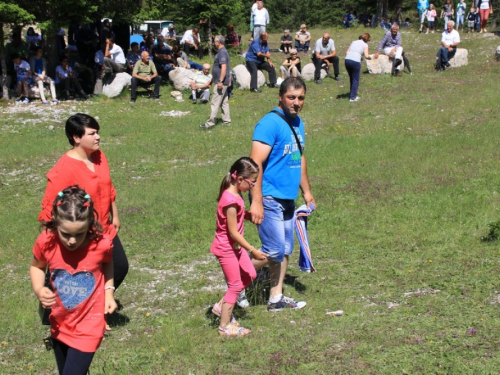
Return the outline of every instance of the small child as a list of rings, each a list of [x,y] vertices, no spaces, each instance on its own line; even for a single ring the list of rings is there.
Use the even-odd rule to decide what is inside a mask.
[[[430,29],[432,33],[434,33],[435,19],[437,15],[437,13],[433,4],[430,4],[429,8],[426,12],[427,24],[427,29],[426,34],[430,33],[429,32]]]
[[[33,248],[33,257],[30,269],[30,275],[33,289],[43,308],[51,308],[50,321],[52,342],[59,374],[86,375],[93,357],[103,338],[106,325],[105,315],[113,313],[117,307],[114,297],[114,289],[112,254],[112,239],[107,235],[102,235],[102,227],[97,221],[91,197],[76,185],[67,188],[58,193],[54,201],[51,222],[41,222],[45,229],[38,237]],[[54,292],[45,286],[45,267],[49,268],[51,285]]]
[[[290,37],[290,32],[289,28],[284,30],[284,34],[285,35],[281,36],[281,42],[280,49],[283,53],[287,54],[289,53],[292,46],[292,42],[293,42],[291,35]]]
[[[219,334],[225,336],[244,336],[250,333],[250,330],[240,326],[232,314],[233,308],[239,294],[245,288],[256,278],[256,271],[246,250],[251,254],[254,259],[263,260],[267,257],[264,253],[256,249],[245,240],[244,233],[245,205],[241,194],[251,189],[254,185],[258,176],[259,167],[253,160],[247,157],[242,157],[232,165],[229,172],[222,181],[218,198],[217,218],[215,238],[209,251],[216,256],[219,261],[227,282],[228,288],[223,298],[213,306],[212,312],[220,318]]]
[[[293,48],[290,51],[290,57],[286,58],[283,62],[280,68],[281,73],[281,77],[283,80],[288,77],[293,76],[291,77],[296,77],[300,76],[301,68],[301,60],[297,53],[297,49]]]
[[[14,69],[16,73],[17,79],[17,96],[20,97],[21,103],[25,104],[29,104],[28,94],[28,86],[31,82],[31,71],[30,66],[27,61],[22,60],[18,53],[14,53],[10,56],[14,65]],[[21,92],[23,92],[23,96],[21,96]]]
[[[468,14],[467,15],[468,29],[468,33],[474,32],[474,28],[477,16],[477,14],[478,14],[474,5],[471,5],[471,8]]]

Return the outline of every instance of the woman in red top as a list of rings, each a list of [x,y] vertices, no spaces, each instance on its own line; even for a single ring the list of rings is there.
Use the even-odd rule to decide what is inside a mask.
[[[69,118],[66,123],[65,132],[70,144],[73,148],[61,157],[56,164],[47,174],[48,181],[44,197],[42,201],[42,208],[38,220],[44,222],[50,222],[52,215],[52,206],[55,198],[59,191],[70,185],[78,185],[92,197],[94,208],[98,215],[98,219],[103,228],[103,233],[109,235],[113,240],[114,284],[117,289],[126,276],[129,267],[127,258],[122,245],[117,235],[120,228],[120,222],[115,200],[116,192],[112,184],[108,163],[104,154],[100,149],[99,123],[92,117],[85,114],[77,113]]]

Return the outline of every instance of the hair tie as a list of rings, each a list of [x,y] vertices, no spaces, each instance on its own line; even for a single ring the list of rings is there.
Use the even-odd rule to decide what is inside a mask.
[[[90,195],[88,194],[87,194],[83,197],[86,199],[91,199]]]
[[[58,201],[56,204],[56,206],[61,206],[63,204],[62,201]]]
[[[59,197],[63,197],[64,195],[65,194],[61,191],[57,194]]]
[[[82,205],[85,207],[90,207],[90,203],[88,202],[86,202]]]
[[[232,179],[236,179],[235,180],[237,179],[237,174],[236,169],[231,175]]]

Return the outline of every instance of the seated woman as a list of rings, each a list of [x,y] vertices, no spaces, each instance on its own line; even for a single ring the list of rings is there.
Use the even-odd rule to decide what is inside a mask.
[[[227,29],[226,44],[226,46],[238,47],[240,44],[239,36],[238,35],[234,30],[234,25],[230,24]]]
[[[57,105],[58,101],[56,95],[55,87],[54,82],[51,78],[46,75],[46,60],[43,56],[43,51],[42,47],[36,47],[35,51],[35,55],[30,58],[30,67],[35,84],[38,85],[41,100],[44,105],[50,104],[46,99],[44,89],[44,83],[49,85],[52,98],[52,103]]]
[[[297,53],[297,49],[293,48],[290,51],[290,57],[286,58],[283,62],[280,68],[281,72],[281,78],[284,79],[290,77],[296,77],[300,76],[301,68],[301,60]]]
[[[55,82],[58,86],[61,91],[63,91],[66,99],[71,98],[70,91],[76,91],[71,89],[73,85],[80,95],[80,96],[85,99],[89,97],[83,90],[81,86],[77,76],[71,67],[69,66],[67,57],[63,55],[60,58],[60,64],[56,68],[56,77]]]

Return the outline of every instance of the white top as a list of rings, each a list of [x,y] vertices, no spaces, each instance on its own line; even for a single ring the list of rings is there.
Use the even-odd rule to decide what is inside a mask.
[[[55,83],[58,84],[61,82],[60,79],[66,79],[69,77],[69,73],[72,73],[73,75],[73,70],[70,65],[69,67],[68,65],[68,71],[64,70],[62,66],[60,65],[59,64],[56,68],[56,72]]]
[[[489,9],[490,7],[489,0],[482,0],[480,5],[480,9]]]
[[[193,37],[193,35],[192,30],[187,30],[184,34],[180,42],[180,44],[185,44],[186,40],[187,41],[191,43],[195,43]]]
[[[460,43],[460,38],[459,34],[457,30],[453,29],[451,33],[446,30],[442,33],[442,37],[441,42],[445,42],[448,46],[455,43]]]
[[[323,38],[321,38],[316,41],[314,52],[314,53],[318,53],[318,52],[322,55],[328,55],[332,52],[336,50],[335,49],[334,41],[330,38],[327,44],[323,46]]]
[[[126,63],[126,59],[123,51],[121,47],[116,44],[114,44],[112,48],[109,50],[110,54],[110,58],[115,62],[119,64],[125,65]]]
[[[259,9],[257,9],[253,12],[254,16],[254,25],[260,25],[264,26],[268,24],[269,24],[269,16],[268,12],[266,8]]]
[[[364,55],[364,50],[369,46],[364,41],[360,39],[353,42],[351,44],[345,59],[348,60],[356,61],[357,62],[361,62],[362,58]]]

